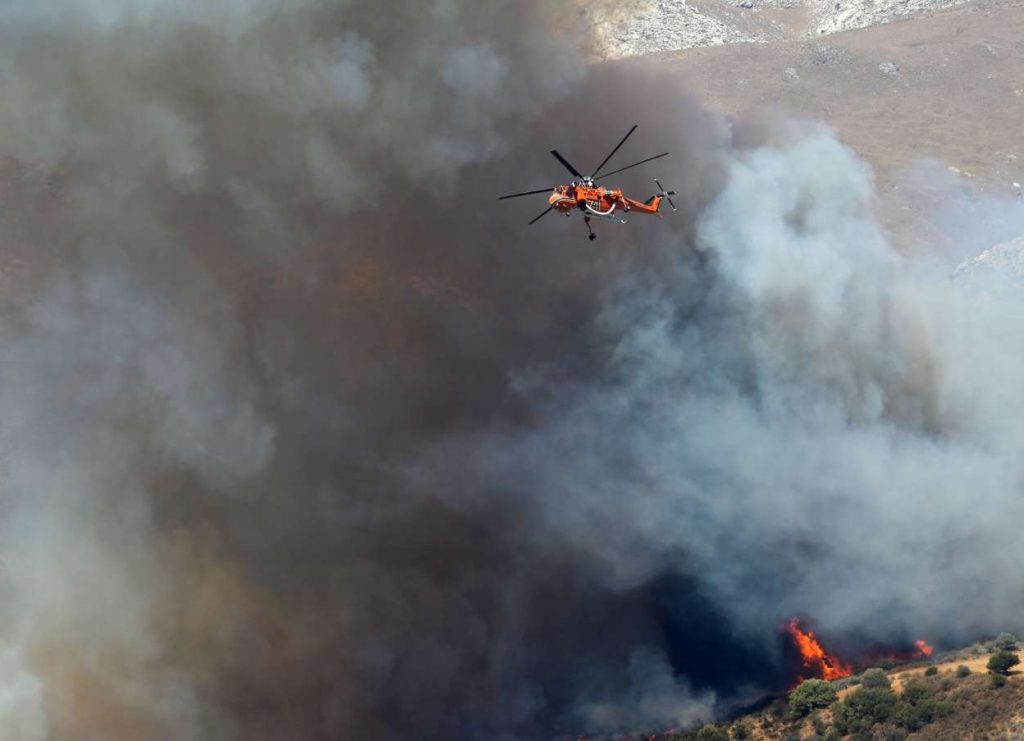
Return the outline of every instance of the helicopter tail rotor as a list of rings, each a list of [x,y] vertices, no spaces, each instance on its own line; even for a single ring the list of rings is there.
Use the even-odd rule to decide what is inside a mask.
[[[673,211],[679,211],[671,198],[672,195],[675,195],[675,191],[666,191],[658,179],[653,179],[659,190],[659,195],[663,197],[667,200],[671,207]]]

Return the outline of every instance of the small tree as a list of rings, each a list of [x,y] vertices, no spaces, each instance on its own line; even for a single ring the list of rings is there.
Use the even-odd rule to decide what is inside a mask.
[[[864,688],[878,688],[891,689],[891,680],[882,668],[872,668],[865,671],[861,678],[861,683]]]
[[[1007,675],[1010,669],[1014,666],[1020,663],[1020,660],[1015,654],[1005,650],[1001,650],[992,655],[987,664],[988,670],[996,674]]]
[[[924,672],[925,676],[935,676],[938,672],[938,668],[933,665],[927,668]]]
[[[790,714],[794,717],[801,717],[805,716],[815,709],[830,706],[837,698],[837,692],[835,688],[830,682],[819,679],[810,679],[803,682],[790,694],[789,701]]]
[[[959,678],[964,678],[970,675],[971,671],[969,667],[965,665],[959,665],[956,670],[956,676]]]

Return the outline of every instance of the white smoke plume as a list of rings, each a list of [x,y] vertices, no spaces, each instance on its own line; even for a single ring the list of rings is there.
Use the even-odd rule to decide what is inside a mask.
[[[0,14],[0,434],[4,443],[0,471],[0,733],[3,739],[522,739],[701,722],[734,697],[779,678],[778,622],[798,613],[855,644],[925,636],[952,641],[1000,629],[1024,594],[1013,551],[1021,479],[1021,298],[953,283],[931,259],[897,255],[873,219],[871,174],[827,132],[809,127],[736,130],[690,103],[673,78],[642,69],[583,68],[572,3],[376,2],[192,2],[65,0],[59,3],[10,3]],[[654,173],[679,193],[680,213],[603,232],[597,244],[554,216],[527,229],[542,204],[495,204],[496,194],[562,180],[548,147],[589,168],[632,122],[641,123],[630,157],[670,148],[674,157]],[[649,177],[631,172],[621,181],[632,193]]]
[[[1024,296],[950,282],[948,271],[926,257],[904,258],[893,251],[872,216],[872,183],[869,171],[827,133],[818,132],[785,144],[735,154],[726,185],[697,221],[696,249],[711,256],[715,269],[699,310],[683,294],[693,285],[686,274],[656,283],[628,283],[597,319],[598,330],[607,335],[611,378],[603,385],[554,393],[542,427],[511,445],[502,437],[492,445],[499,466],[531,471],[527,485],[550,519],[606,565],[605,578],[615,589],[649,580],[670,564],[697,572],[740,629],[768,637],[787,616],[810,613],[825,630],[861,632],[879,640],[920,631],[958,641],[993,630],[1022,608],[1013,552],[1023,470],[1015,451],[1024,439],[1021,335]]]

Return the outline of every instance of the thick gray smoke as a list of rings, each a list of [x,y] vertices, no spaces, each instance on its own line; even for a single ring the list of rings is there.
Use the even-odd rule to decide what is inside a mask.
[[[574,4],[462,2],[65,0],[9,3],[0,14],[0,393],[3,448],[0,523],[0,738],[9,739],[528,739],[619,728],[694,723],[780,671],[778,623],[796,613],[854,643],[961,638],[1005,628],[1001,616],[1024,607],[1017,543],[1024,434],[1024,301],[1011,293],[956,286],[928,260],[898,258],[873,220],[870,173],[825,131],[804,127],[733,128],[689,103],[675,81],[652,72],[583,68]],[[526,229],[544,200],[495,204],[495,195],[565,179],[545,150],[554,146],[588,170],[634,121],[642,126],[622,158],[672,149],[671,164],[622,176],[631,194],[655,174],[679,192],[680,213],[603,231],[598,243],[555,216]]]

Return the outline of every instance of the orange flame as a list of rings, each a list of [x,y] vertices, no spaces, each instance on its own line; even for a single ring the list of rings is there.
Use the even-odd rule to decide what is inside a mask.
[[[842,663],[837,656],[827,653],[821,645],[813,631],[801,631],[798,618],[792,618],[786,627],[801,655],[805,667],[814,668],[823,679],[830,681],[853,675],[853,667]]]
[[[934,648],[923,639],[918,639],[914,641],[914,650],[901,653],[892,653],[887,655],[886,658],[894,663],[902,663],[929,658],[933,654]]]

